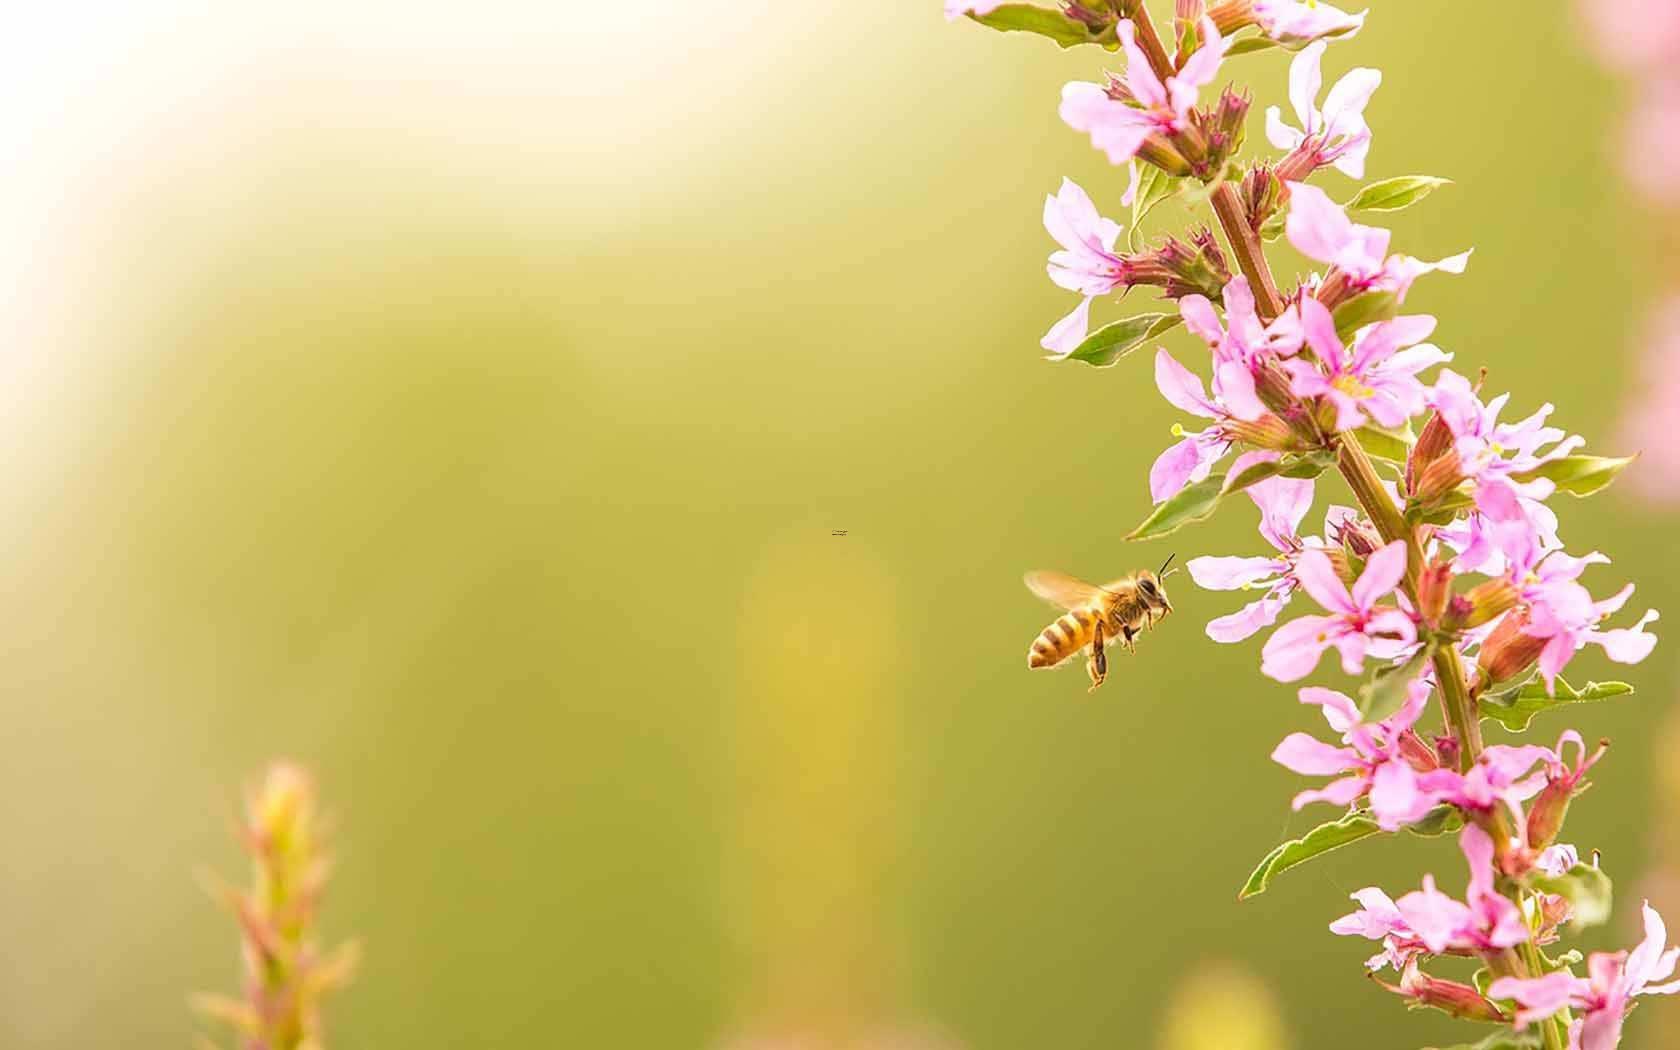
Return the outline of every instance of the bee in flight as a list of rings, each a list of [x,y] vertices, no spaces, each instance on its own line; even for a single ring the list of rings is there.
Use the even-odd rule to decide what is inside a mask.
[[[1029,649],[1028,667],[1033,669],[1058,666],[1088,647],[1087,669],[1094,692],[1105,680],[1107,669],[1105,647],[1120,639],[1129,651],[1135,651],[1134,637],[1173,611],[1162,582],[1173,559],[1171,555],[1157,572],[1142,570],[1098,587],[1059,572],[1037,571],[1026,574],[1023,581],[1034,594],[1067,611],[1043,630]]]

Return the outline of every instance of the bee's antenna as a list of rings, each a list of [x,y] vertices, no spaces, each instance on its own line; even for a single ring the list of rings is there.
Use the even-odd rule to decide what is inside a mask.
[[[1167,571],[1168,567],[1172,562],[1176,556],[1176,552],[1170,554],[1157,573],[1157,579],[1164,579],[1173,573]],[[1179,571],[1174,568],[1173,572]]]

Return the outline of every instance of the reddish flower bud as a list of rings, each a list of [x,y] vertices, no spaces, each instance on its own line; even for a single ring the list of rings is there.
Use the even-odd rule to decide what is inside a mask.
[[[1419,611],[1425,622],[1432,627],[1439,627],[1451,595],[1452,567],[1449,561],[1438,559],[1425,565],[1419,576],[1417,594]]]
[[[1436,458],[1421,470],[1412,489],[1413,496],[1421,505],[1428,506],[1436,503],[1453,491],[1466,479],[1457,451],[1450,450]]]
[[[1253,0],[1222,0],[1210,8],[1208,12],[1222,36],[1229,36],[1237,30],[1256,23]]]
[[[1367,521],[1353,517],[1349,517],[1336,522],[1333,531],[1333,536],[1351,555],[1360,559],[1364,559],[1385,546],[1383,541],[1373,525]]]
[[[1529,619],[1526,608],[1509,612],[1483,643],[1478,659],[1478,667],[1486,684],[1491,685],[1514,678],[1533,664],[1546,644],[1546,639],[1533,637],[1525,632]]]
[[[1439,1009],[1457,1018],[1498,1023],[1510,1023],[1511,1016],[1485,997],[1472,985],[1432,977],[1421,972],[1415,958],[1407,962],[1398,987],[1378,981],[1385,988],[1407,999],[1416,1006]]]
[[[1513,608],[1520,597],[1517,588],[1506,579],[1488,579],[1465,594],[1453,597],[1444,620],[1445,628],[1453,631],[1477,627],[1489,622]]]
[[[1278,451],[1298,450],[1304,447],[1295,433],[1282,419],[1268,413],[1257,420],[1251,421],[1232,420],[1222,424],[1221,431],[1229,437],[1257,448]]]
[[[1450,428],[1438,412],[1431,412],[1411,451],[1406,465],[1405,482],[1407,492],[1415,495],[1422,471],[1453,448],[1454,438]]]
[[[1608,747],[1608,741],[1601,741],[1598,748],[1588,756],[1582,744],[1576,767],[1570,768],[1564,760],[1548,766],[1546,785],[1531,803],[1527,823],[1527,836],[1530,849],[1541,850],[1555,842],[1566,818],[1570,802],[1574,796],[1583,792],[1591,785],[1583,781],[1587,771],[1602,758]],[[1566,734],[1566,742],[1571,734]]]
[[[1440,768],[1442,763],[1436,749],[1431,747],[1414,730],[1408,730],[1399,736],[1397,743],[1400,756],[1417,772],[1428,772]]]

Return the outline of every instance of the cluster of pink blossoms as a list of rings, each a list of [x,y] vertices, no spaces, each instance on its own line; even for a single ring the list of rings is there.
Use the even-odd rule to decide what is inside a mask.
[[[1054,359],[1109,364],[1177,322],[1193,337],[1202,368],[1188,368],[1164,348],[1154,355],[1154,382],[1166,401],[1201,422],[1158,455],[1147,480],[1155,510],[1131,538],[1153,538],[1199,520],[1240,491],[1260,510],[1261,554],[1191,558],[1186,569],[1204,589],[1258,591],[1257,598],[1206,626],[1213,641],[1234,644],[1271,628],[1259,654],[1262,674],[1290,684],[1318,674],[1331,650],[1342,673],[1364,678],[1353,694],[1315,685],[1299,690],[1300,702],[1319,707],[1336,741],[1293,732],[1272,753],[1291,772],[1330,780],[1296,794],[1294,808],[1326,803],[1345,812],[1267,859],[1244,893],[1260,892],[1276,871],[1370,833],[1455,830],[1471,874],[1462,899],[1443,892],[1431,877],[1396,901],[1373,886],[1354,895],[1361,907],[1330,928],[1382,942],[1370,968],[1398,971],[1397,995],[1469,1019],[1515,1026],[1526,1045],[1610,1050],[1634,995],[1668,992],[1677,954],[1647,905],[1647,940],[1630,955],[1593,955],[1578,977],[1578,954],[1547,955],[1562,925],[1604,921],[1608,876],[1558,839],[1570,804],[1605,751],[1567,729],[1554,745],[1482,743],[1484,718],[1518,729],[1564,702],[1629,692],[1620,682],[1576,691],[1561,674],[1590,645],[1614,663],[1637,664],[1653,651],[1655,611],[1612,627],[1634,587],[1605,593],[1583,581],[1602,553],[1568,554],[1552,503],[1559,492],[1587,496],[1608,484],[1629,461],[1581,454],[1582,439],[1550,424],[1551,404],[1507,421],[1507,396],[1483,397],[1482,381],[1449,368],[1452,356],[1431,342],[1437,319],[1404,309],[1419,277],[1464,272],[1468,251],[1430,262],[1394,250],[1388,230],[1356,220],[1361,208],[1399,209],[1420,201],[1440,180],[1404,177],[1366,186],[1343,205],[1311,180],[1327,167],[1361,180],[1374,138],[1363,111],[1383,78],[1375,69],[1349,70],[1320,98],[1327,41],[1359,31],[1365,19],[1319,3],[1177,0],[1172,33],[1158,31],[1140,0],[1062,0],[1067,27],[1041,29],[1065,44],[1085,38],[1123,52],[1126,68],[1103,83],[1070,82],[1061,93],[1060,118],[1129,174],[1118,203],[1141,215],[1152,201],[1178,194],[1209,202],[1225,245],[1206,227],[1134,252],[1119,248],[1123,227],[1070,179],[1044,205],[1044,226],[1060,248],[1048,261],[1051,280],[1081,300],[1042,340]],[[1295,123],[1269,107],[1266,139],[1282,154],[1242,160],[1249,96],[1228,86],[1206,100],[1233,55],[1277,47],[1294,51],[1288,87]],[[1143,315],[1091,330],[1092,303],[1142,285],[1176,301],[1176,315]],[[1290,289],[1277,288],[1264,248],[1279,236],[1321,268]],[[1301,535],[1321,476],[1335,468],[1354,500],[1328,506],[1318,535]],[[1485,972],[1471,985],[1432,976],[1425,968],[1442,955],[1480,959]],[[1002,18],[1010,7],[950,2],[946,14]],[[1418,724],[1435,699],[1444,715],[1440,733],[1426,736]],[[1311,608],[1276,626],[1299,596]]]

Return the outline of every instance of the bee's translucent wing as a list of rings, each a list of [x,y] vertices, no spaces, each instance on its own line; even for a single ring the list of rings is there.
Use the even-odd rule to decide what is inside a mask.
[[[1100,593],[1100,589],[1086,582],[1066,574],[1052,571],[1036,571],[1027,573],[1024,577],[1025,584],[1034,594],[1055,606],[1065,609],[1085,608]]]

